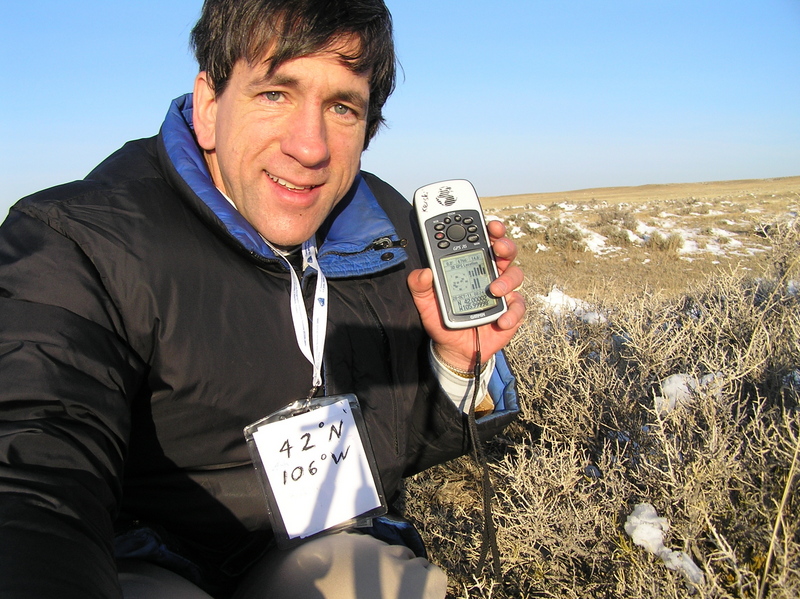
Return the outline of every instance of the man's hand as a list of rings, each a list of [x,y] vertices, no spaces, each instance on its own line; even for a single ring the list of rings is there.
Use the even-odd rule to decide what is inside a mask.
[[[490,221],[487,226],[500,275],[488,288],[495,297],[505,297],[509,308],[496,322],[479,327],[481,354],[481,361],[485,363],[491,356],[507,345],[523,321],[525,310],[524,298],[517,290],[523,282],[522,270],[512,264],[517,254],[517,246],[505,234],[505,226],[497,221]],[[475,347],[474,333],[472,329],[453,330],[444,327],[433,287],[433,275],[430,269],[416,269],[408,275],[408,285],[422,320],[423,325],[436,346],[439,354],[446,363],[458,369],[469,370],[474,369]]]

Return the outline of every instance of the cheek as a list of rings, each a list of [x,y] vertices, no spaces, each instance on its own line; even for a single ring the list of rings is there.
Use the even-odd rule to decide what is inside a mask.
[[[362,143],[349,139],[340,147],[341,167],[343,171],[352,172],[356,172],[359,168],[363,147]]]
[[[232,164],[245,161],[251,156],[257,153],[260,149],[259,140],[263,146],[264,132],[259,123],[248,123],[246,119],[242,118],[236,120],[231,118],[223,124],[218,134],[222,138],[217,142],[224,150],[227,156],[227,161]]]
[[[243,180],[254,176],[254,168],[256,153],[253,148],[253,145],[247,143],[247,140],[240,137],[229,140],[229,144],[226,147],[226,152],[225,161],[228,173],[236,174],[238,178]]]

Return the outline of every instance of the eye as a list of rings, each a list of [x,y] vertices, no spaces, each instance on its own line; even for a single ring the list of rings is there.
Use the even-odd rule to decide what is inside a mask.
[[[352,109],[347,106],[343,104],[337,104],[333,106],[333,110],[336,114],[341,115],[347,115],[353,113]]]
[[[274,91],[263,92],[263,96],[268,100],[272,102],[276,102],[281,100],[283,96],[282,92]]]

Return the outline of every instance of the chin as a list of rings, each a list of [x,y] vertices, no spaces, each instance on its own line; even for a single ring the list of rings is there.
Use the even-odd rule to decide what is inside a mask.
[[[310,237],[297,238],[296,236],[288,236],[276,235],[270,236],[266,234],[262,235],[273,245],[282,249],[290,248],[301,245],[303,243]]]
[[[316,233],[324,220],[317,215],[306,214],[298,218],[288,218],[278,219],[274,218],[265,220],[264,227],[256,227],[260,234],[272,244],[279,247],[291,247],[300,245]]]

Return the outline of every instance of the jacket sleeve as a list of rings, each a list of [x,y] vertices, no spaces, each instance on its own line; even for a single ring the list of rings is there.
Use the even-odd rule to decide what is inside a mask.
[[[411,429],[415,436],[414,443],[418,450],[404,476],[412,475],[429,467],[468,453],[471,449],[467,417],[441,388],[431,368],[423,366],[420,376],[418,407],[413,413],[415,421]],[[515,379],[502,352],[497,352],[495,369],[489,384],[489,392],[495,404],[495,411],[477,420],[478,432],[481,442],[485,442],[499,433],[518,416],[519,412]],[[427,365],[427,360],[420,359],[420,364]]]
[[[136,393],[144,367],[118,331],[119,319],[101,281],[86,254],[64,234],[40,220],[13,209],[0,230],[0,595],[4,598],[118,597],[120,593],[112,552],[113,518],[120,500],[123,462],[130,424],[129,401]]]

